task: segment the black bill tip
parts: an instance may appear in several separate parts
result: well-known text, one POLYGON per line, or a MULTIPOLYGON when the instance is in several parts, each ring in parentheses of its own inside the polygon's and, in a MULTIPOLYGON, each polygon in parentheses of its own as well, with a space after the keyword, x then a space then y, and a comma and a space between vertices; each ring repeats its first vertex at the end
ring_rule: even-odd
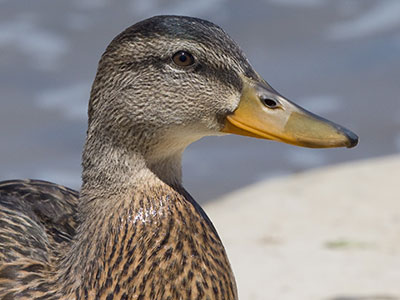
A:
POLYGON ((359 141, 359 137, 355 134, 349 130, 345 130, 345 134, 348 139, 348 141, 347 148, 351 148, 355 147, 358 143, 359 141))

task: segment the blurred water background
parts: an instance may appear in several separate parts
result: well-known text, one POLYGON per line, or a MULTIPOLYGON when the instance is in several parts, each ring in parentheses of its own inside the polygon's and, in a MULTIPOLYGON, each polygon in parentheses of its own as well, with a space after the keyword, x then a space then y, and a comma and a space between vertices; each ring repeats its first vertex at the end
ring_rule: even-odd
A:
POLYGON ((336 149, 320 150, 299 148, 279 143, 236 136, 204 138, 190 146, 185 152, 183 168, 185 186, 199 202, 203 202, 260 180, 306 170, 316 167, 400 152, 400 0, 394 0, 207 0, 197 1, 133 0, 75 0, 65 1, 43 0, 28 1, 0 0, 0 179, 23 178, 40 178, 80 189, 80 158, 86 130, 86 113, 91 83, 95 75, 98 59, 111 39, 123 29, 140 20, 158 14, 174 14, 195 16, 207 19, 223 27, 241 46, 255 68, 271 85, 285 96, 308 109, 355 131, 361 138, 360 145, 354 149, 336 149))

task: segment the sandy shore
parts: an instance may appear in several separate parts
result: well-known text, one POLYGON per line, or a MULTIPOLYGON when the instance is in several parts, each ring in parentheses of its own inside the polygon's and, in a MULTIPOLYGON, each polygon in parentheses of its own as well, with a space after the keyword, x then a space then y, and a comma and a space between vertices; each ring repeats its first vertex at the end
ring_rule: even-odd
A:
POLYGON ((237 279, 240 299, 285 300, 389 300, 400 299, 400 156, 392 156, 320 169, 288 177, 271 180, 254 185, 226 196, 220 200, 207 204, 205 209, 216 226, 225 245, 237 279))

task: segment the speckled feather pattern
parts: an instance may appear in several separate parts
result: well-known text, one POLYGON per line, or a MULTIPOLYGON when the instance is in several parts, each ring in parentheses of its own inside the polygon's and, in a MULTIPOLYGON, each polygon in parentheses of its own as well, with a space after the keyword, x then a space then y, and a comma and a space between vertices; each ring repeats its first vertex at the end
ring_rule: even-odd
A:
POLYGON ((226 116, 235 110, 239 102, 243 85, 242 76, 261 81, 235 42, 219 27, 209 22, 195 18, 172 16, 158 16, 143 21, 126 29, 112 41, 101 58, 91 92, 88 112, 89 118, 87 136, 82 158, 82 185, 80 193, 55 184, 39 181, 12 181, 0 183, 0 299, 97 299, 218 300, 237 300, 235 280, 221 240, 211 222, 200 207, 182 187, 181 168, 181 157, 184 150, 190 143, 206 135, 220 135, 226 116), (182 50, 190 52, 196 60, 194 64, 186 68, 175 65, 170 57, 182 50))
POLYGON ((202 210, 184 190, 178 190, 168 186, 143 188, 130 199, 119 199, 112 202, 117 205, 114 210, 97 216, 92 223, 92 227, 86 229, 82 238, 93 240, 85 245, 84 254, 67 273, 57 273, 56 266, 66 261, 59 256, 70 248, 65 243, 71 241, 77 224, 74 216, 77 200, 77 193, 63 187, 39 181, 14 181, 0 185, 1 204, 5 198, 7 203, 1 206, 2 234, 2 251, 0 273, 0 299, 31 299, 39 296, 46 299, 236 299, 236 286, 224 248, 213 226, 202 210), (18 215, 6 209, 10 206, 25 205, 27 201, 19 197, 21 185, 29 196, 29 191, 43 198, 51 191, 51 199, 29 199, 36 207, 26 207, 18 215), (67 213, 59 217, 69 221, 63 228, 46 220, 60 214, 63 210, 67 213), (74 268, 85 268, 80 283, 73 289, 78 272, 74 268), (28 249, 33 249, 31 254, 24 253, 28 249), (55 232, 53 226, 59 227, 55 232), (54 196, 55 191, 59 197, 54 196))
POLYGON ((32 299, 43 295, 49 288, 49 280, 55 271, 56 262, 65 252, 69 247, 74 236, 78 223, 76 210, 78 201, 78 193, 65 187, 44 181, 32 180, 12 180, 0 182, 0 299, 32 299))
POLYGON ((85 273, 93 275, 84 278, 82 284, 76 292, 78 298, 87 295, 100 298, 105 295, 110 299, 235 299, 236 289, 227 258, 221 242, 212 225, 193 204, 180 193, 169 187, 163 187, 143 188, 139 194, 134 195, 133 201, 128 205, 124 202, 118 212, 118 216, 111 215, 107 226, 104 244, 98 245, 97 255, 104 257, 102 264, 96 259, 89 263, 85 273))

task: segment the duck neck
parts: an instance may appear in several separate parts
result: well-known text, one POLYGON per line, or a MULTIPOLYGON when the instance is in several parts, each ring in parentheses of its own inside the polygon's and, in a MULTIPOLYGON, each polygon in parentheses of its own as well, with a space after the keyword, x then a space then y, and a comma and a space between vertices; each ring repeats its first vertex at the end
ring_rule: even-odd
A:
MULTIPOLYGON (((90 297, 97 298, 99 290, 99 285, 107 285, 106 281, 110 276, 110 272, 116 272, 113 277, 121 275, 121 269, 112 270, 121 258, 125 262, 134 254, 129 254, 128 247, 133 247, 132 240, 135 236, 138 228, 143 230, 140 235, 152 234, 156 228, 167 226, 171 215, 171 207, 178 198, 182 198, 178 201, 185 201, 184 191, 181 185, 181 152, 176 152, 167 157, 159 157, 159 161, 153 159, 146 159, 138 152, 128 153, 119 149, 113 149, 107 153, 85 160, 89 162, 83 172, 83 183, 80 196, 79 211, 80 224, 74 241, 66 256, 60 263, 63 267, 60 271, 59 281, 65 290, 63 294, 70 295, 80 294, 83 299, 88 292, 90 297)), ((135 253, 136 257, 141 256, 135 253)))
POLYGON ((223 245, 214 227, 204 212, 182 187, 180 179, 180 152, 168 157, 159 155, 145 158, 137 153, 126 157, 124 153, 114 153, 107 154, 108 163, 92 163, 96 161, 101 162, 100 158, 85 167, 93 167, 84 171, 79 210, 81 222, 71 246, 66 255, 59 263, 57 280, 60 285, 61 299, 156 299, 233 299, 237 299, 236 284, 223 245))

